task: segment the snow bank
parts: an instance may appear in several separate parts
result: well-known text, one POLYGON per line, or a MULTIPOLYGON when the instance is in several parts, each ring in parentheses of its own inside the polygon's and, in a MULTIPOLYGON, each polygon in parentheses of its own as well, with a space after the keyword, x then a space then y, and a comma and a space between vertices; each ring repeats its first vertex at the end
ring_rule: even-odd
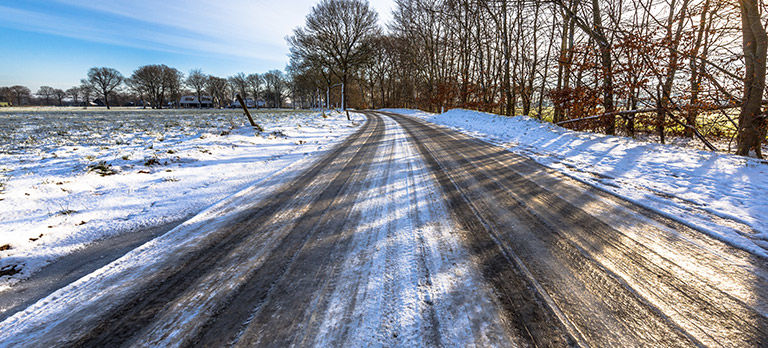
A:
POLYGON ((493 143, 507 147, 510 151, 524 155, 574 178, 625 198, 711 235, 732 245, 764 257, 768 257, 768 165, 763 161, 732 155, 639 141, 629 138, 572 131, 524 116, 508 117, 473 111, 456 109, 437 115, 412 110, 406 114, 422 117, 431 122, 447 126, 493 143))
POLYGON ((1 113, 0 122, 17 128, 0 135, 0 270, 7 273, 0 277, 0 290, 26 277, 51 261, 95 241, 122 233, 179 220, 195 213, 305 157, 317 155, 356 130, 364 121, 364 116, 356 115, 351 124, 342 113, 324 119, 317 113, 288 112, 258 113, 254 115, 266 130, 258 135, 249 127, 242 126, 241 112, 218 111, 208 114, 197 111, 131 112, 90 112, 39 114, 1 113), (13 269, 21 272, 9 275, 13 269))
POLYGON ((405 109, 390 108, 386 109, 380 109, 380 111, 396 113, 409 116, 419 117, 426 118, 424 117, 434 116, 435 114, 427 112, 421 110, 411 109, 405 109))

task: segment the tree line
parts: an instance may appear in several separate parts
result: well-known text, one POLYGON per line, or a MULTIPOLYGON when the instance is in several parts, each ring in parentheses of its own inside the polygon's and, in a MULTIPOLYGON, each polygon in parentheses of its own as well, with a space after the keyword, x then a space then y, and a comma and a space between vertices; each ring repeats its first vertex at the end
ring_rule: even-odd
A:
POLYGON ((669 135, 690 137, 713 149, 711 137, 729 137, 736 142, 736 154, 762 157, 761 145, 766 140, 766 50, 768 43, 765 27, 768 7, 759 0, 396 0, 392 21, 382 28, 375 11, 363 0, 321 0, 306 17, 306 22, 287 39, 292 53, 288 70, 298 97, 310 100, 326 100, 323 91, 344 82, 346 98, 353 107, 410 107, 433 111, 459 107, 510 115, 529 115, 571 128, 634 136, 640 132, 651 135, 663 143, 669 135))
POLYGON ((217 107, 227 106, 236 92, 279 108, 288 100, 297 107, 346 104, 356 108, 409 107, 433 111, 461 107, 507 115, 529 115, 567 127, 623 135, 650 134, 663 143, 671 135, 693 138, 714 150, 709 138, 724 137, 736 142, 736 154, 762 157, 761 145, 766 140, 766 53, 768 46, 765 23, 768 19, 766 3, 752 0, 395 0, 393 19, 382 28, 376 12, 363 0, 321 0, 287 39, 291 58, 285 73, 275 70, 262 74, 238 74, 226 78, 210 76, 197 69, 186 74, 162 64, 141 66, 127 78, 112 68, 92 68, 81 84, 65 91, 45 86, 34 93, 24 86, 0 87, 0 97, 16 105, 31 104, 61 105, 68 99, 72 104, 87 105, 95 98, 108 105, 132 103, 159 108, 175 105, 181 95, 211 96, 217 107))
POLYGON ((126 77, 116 69, 107 67, 94 67, 89 70, 86 77, 78 85, 65 90, 42 85, 34 94, 28 87, 18 85, 7 87, 0 87, 0 100, 19 106, 24 105, 89 106, 93 101, 108 108, 117 105, 140 105, 157 109, 179 106, 180 97, 191 94, 197 98, 198 107, 202 107, 203 96, 210 97, 214 107, 228 107, 236 94, 262 102, 268 107, 279 108, 283 107, 290 96, 291 88, 289 77, 279 70, 272 70, 262 74, 249 74, 241 73, 225 78, 204 74, 201 69, 194 69, 187 74, 163 64, 141 66, 126 77))

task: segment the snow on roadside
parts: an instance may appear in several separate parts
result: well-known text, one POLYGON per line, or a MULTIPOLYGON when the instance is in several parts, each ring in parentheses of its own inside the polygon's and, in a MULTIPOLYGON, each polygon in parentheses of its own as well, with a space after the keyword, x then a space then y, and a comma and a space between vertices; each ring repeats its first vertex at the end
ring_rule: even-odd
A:
MULTIPOLYGON (((22 140, 6 138, 0 156, 0 273, 0 290, 7 288, 57 258, 74 251, 94 241, 130 231, 175 221, 192 215, 220 200, 308 156, 316 156, 353 132, 364 122, 364 116, 356 115, 351 124, 341 113, 324 119, 317 113, 295 112, 256 115, 266 132, 258 135, 250 128, 232 121, 232 115, 239 119, 240 114, 226 113, 206 116, 213 120, 189 124, 171 122, 158 128, 139 122, 137 127, 116 126, 116 131, 93 130, 75 139, 102 138, 109 140, 109 144, 79 140, 75 142, 39 140, 35 147, 20 147, 22 140)), ((24 117, 29 139, 39 136, 28 116, 6 115, 1 122, 15 122, 12 117, 24 117)), ((78 129, 57 129, 55 136, 68 137, 78 129)), ((159 122, 169 119, 153 114, 159 122)), ((103 113, 109 118, 119 114, 103 113)))
POLYGON ((428 121, 449 127, 507 148, 511 151, 525 156, 574 178, 625 198, 704 232, 716 238, 759 256, 768 257, 768 164, 763 161, 732 155, 639 141, 630 138, 572 131, 525 116, 507 117, 474 111, 455 109, 442 114, 431 114, 415 110, 392 109, 385 110, 423 118, 428 121))

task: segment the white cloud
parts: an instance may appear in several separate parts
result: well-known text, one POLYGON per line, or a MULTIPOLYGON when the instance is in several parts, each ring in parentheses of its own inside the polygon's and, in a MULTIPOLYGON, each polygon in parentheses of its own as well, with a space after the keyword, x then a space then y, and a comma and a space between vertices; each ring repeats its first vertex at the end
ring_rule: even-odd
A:
POLYGON ((285 2, 238 0, 216 1, 192 0, 183 1, 173 0, 162 1, 146 0, 132 1, 106 0, 102 1, 82 0, 57 0, 62 3, 87 9, 109 13, 134 19, 176 28, 213 37, 226 41, 244 40, 248 42, 262 42, 274 44, 282 44, 283 40, 282 36, 288 33, 291 28, 301 23, 312 2, 305 0, 285 2))
MULTIPOLYGON (((126 1, 116 0, 55 0, 60 3, 94 11, 101 12, 174 29, 169 32, 162 32, 143 30, 121 30, 119 34, 106 28, 106 35, 95 35, 107 40, 116 36, 123 36, 125 40, 148 41, 168 49, 196 50, 211 53, 275 60, 284 60, 287 53, 285 37, 291 34, 293 29, 303 24, 305 16, 316 2, 315 0, 295 0, 279 1, 257 0, 226 0, 216 1, 194 0, 167 0, 163 1, 149 0, 126 1)), ((394 6, 393 0, 374 0, 370 4, 379 11, 383 21, 391 18, 390 12, 394 6)))
MULTIPOLYGON (((200 0, 118 1, 50 0, 50 6, 25 6, 23 2, 0 2, 0 27, 54 35, 86 41, 179 55, 174 58, 163 55, 159 61, 142 58, 144 53, 137 51, 137 55, 125 54, 126 50, 101 49, 78 52, 77 57, 59 57, 46 53, 44 43, 30 43, 39 46, 31 54, 21 50, 18 54, 12 49, 5 51, 9 60, 5 69, 0 69, 0 85, 25 84, 35 89, 41 84, 64 88, 76 84, 90 65, 109 64, 128 73, 136 64, 168 63, 184 70, 202 66, 209 73, 225 76, 233 72, 257 68, 264 70, 282 67, 287 61, 288 49, 284 39, 296 27, 301 25, 316 0, 307 0, 274 2, 261 0, 225 0, 209 3, 200 0)), ((370 4, 379 11, 381 20, 389 20, 394 0, 374 0, 370 4)))

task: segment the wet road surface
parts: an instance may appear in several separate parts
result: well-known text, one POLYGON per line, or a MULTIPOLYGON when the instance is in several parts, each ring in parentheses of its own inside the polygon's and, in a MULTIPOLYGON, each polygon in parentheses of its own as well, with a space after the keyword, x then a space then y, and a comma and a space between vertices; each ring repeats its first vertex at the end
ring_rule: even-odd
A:
POLYGON ((576 181, 502 148, 414 118, 382 112, 365 112, 369 119, 361 129, 321 159, 244 192, 221 207, 195 218, 100 270, 65 287, 0 323, 0 345, 63 346, 414 346, 674 346, 760 346, 768 344, 768 274, 765 261, 642 208, 576 181))

